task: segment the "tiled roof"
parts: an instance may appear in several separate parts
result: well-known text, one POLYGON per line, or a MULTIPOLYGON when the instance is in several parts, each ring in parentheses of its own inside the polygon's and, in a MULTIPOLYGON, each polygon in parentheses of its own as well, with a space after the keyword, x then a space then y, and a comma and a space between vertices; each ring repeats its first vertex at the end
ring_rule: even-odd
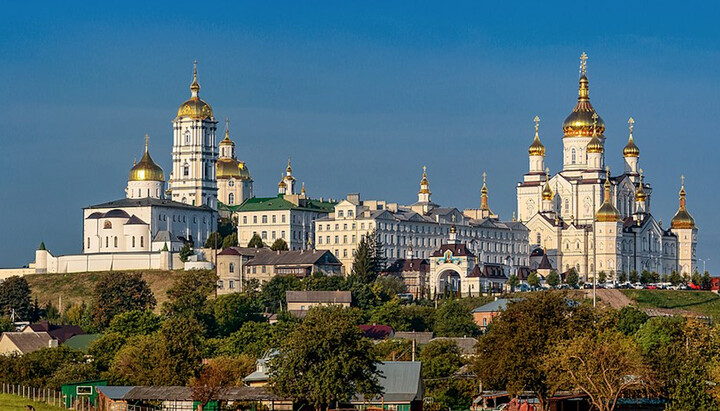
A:
POLYGON ((52 324, 48 321, 42 321, 34 324, 29 324, 23 331, 29 329, 35 332, 47 332, 52 338, 57 339, 60 344, 64 343, 70 338, 76 335, 81 335, 86 333, 81 327, 74 325, 60 325, 52 324))
POLYGON ((482 306, 476 308, 471 311, 473 312, 495 312, 504 311, 507 305, 510 300, 501 298, 496 300, 482 306))
POLYGON ((195 206, 182 203, 166 199, 159 199, 148 197, 144 198, 138 199, 131 199, 125 198, 118 200, 97 204, 86 207, 86 209, 109 208, 121 208, 136 207, 157 206, 197 210, 201 210, 210 212, 214 210, 205 205, 199 206, 195 206))
POLYGON ((442 244, 440 248, 433 253, 432 257, 440 257, 444 255, 445 251, 450 250, 454 256, 471 256, 472 254, 467 247, 465 243, 460 243, 456 244, 442 244))
POLYGON ((397 331, 399 332, 395 332, 393 338, 398 339, 415 340, 417 345, 424 345, 428 343, 433 337, 433 332, 417 332, 413 331, 409 332, 401 331, 397 331))
POLYGON ((87 352, 91 344, 96 340, 102 336, 102 334, 84 334, 80 335, 76 335, 72 337, 65 341, 64 346, 71 348, 78 351, 87 352))
MULTIPOLYGON (((98 386, 97 389, 104 395, 113 400, 118 400, 147 401, 151 400, 182 401, 192 401, 192 387, 180 386, 98 386)), ((216 399, 228 401, 250 401, 273 400, 280 400, 284 399, 267 391, 265 387, 226 387, 218 393, 216 399)))
POLYGON ((23 354, 39 350, 43 348, 50 347, 50 341, 54 339, 46 332, 4 332, 1 338, 10 340, 17 349, 23 354))
POLYGON ((217 254, 220 255, 230 255, 249 256, 253 257, 264 249, 261 248, 247 247, 228 247, 217 254))
POLYGON ((391 337, 393 334, 393 330, 391 326, 385 325, 368 324, 366 325, 361 325, 357 326, 363 331, 365 337, 372 339, 383 339, 391 337))
POLYGON ((343 264, 328 250, 302 250, 280 251, 275 251, 264 248, 255 254, 253 259, 248 262, 245 266, 273 265, 275 266, 282 265, 312 265, 316 264, 337 265, 343 264))
POLYGON ((388 273, 392 273, 411 272, 415 271, 424 272, 428 272, 430 264, 427 259, 416 258, 408 259, 397 259, 388 265, 384 271, 388 273))
POLYGON ((471 337, 436 337, 430 341, 443 340, 447 340, 452 341, 456 343, 460 349, 463 355, 475 355, 475 346, 479 340, 471 337))

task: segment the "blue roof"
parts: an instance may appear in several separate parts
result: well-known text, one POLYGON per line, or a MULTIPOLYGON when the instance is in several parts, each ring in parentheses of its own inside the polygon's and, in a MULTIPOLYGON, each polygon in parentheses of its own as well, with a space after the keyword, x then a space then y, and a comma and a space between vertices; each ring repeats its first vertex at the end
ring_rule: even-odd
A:
POLYGON ((379 381, 383 394, 374 398, 366 398, 361 394, 356 395, 352 402, 358 402, 380 400, 387 402, 393 402, 404 403, 414 401, 422 400, 424 392, 421 376, 421 362, 417 361, 413 362, 407 361, 386 361, 378 363, 378 369, 381 374, 379 381))
POLYGON ((123 399, 126 394, 135 387, 133 386, 97 386, 96 389, 97 390, 107 397, 112 400, 118 400, 123 399))
POLYGON ((507 304, 510 300, 501 298, 477 308, 471 311, 474 312, 494 312, 505 311, 507 304))

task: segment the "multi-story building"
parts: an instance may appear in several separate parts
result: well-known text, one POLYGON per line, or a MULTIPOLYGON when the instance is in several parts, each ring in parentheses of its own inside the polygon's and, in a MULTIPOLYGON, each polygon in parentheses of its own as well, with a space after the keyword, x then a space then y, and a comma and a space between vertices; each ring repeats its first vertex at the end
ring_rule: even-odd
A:
POLYGON ((521 222, 501 222, 488 206, 487 186, 483 183, 481 209, 462 212, 455 208, 442 207, 432 202, 427 174, 424 169, 417 203, 407 206, 375 200, 360 200, 359 194, 349 194, 346 199, 339 202, 328 216, 315 220, 315 244, 317 248, 331 250, 342 262, 347 275, 350 271, 355 251, 359 243, 366 235, 374 230, 383 246, 385 257, 392 260, 409 256, 410 251, 415 258, 429 258, 447 238, 453 225, 456 230, 458 240, 467 244, 469 249, 484 263, 496 263, 506 266, 508 274, 529 263, 528 231, 521 222))

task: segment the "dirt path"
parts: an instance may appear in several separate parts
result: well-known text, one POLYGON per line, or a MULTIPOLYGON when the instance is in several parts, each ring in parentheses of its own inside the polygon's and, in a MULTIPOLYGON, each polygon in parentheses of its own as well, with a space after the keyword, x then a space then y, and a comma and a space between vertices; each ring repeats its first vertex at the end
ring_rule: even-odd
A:
MULTIPOLYGON (((626 306, 630 305, 634 305, 634 302, 619 290, 613 289, 597 289, 597 296, 600 303, 611 307, 615 309, 620 309, 626 306)), ((592 298, 592 290, 586 290, 586 295, 588 298, 592 298)))

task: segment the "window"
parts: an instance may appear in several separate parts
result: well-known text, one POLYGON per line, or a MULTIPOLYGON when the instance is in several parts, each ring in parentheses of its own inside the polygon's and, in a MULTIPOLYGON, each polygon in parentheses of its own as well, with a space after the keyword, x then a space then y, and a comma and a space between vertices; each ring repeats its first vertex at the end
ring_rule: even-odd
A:
POLYGON ((222 289, 223 287, 223 280, 218 280, 218 283, 217 284, 219 289, 222 289))
POLYGON ((247 216, 243 216, 243 220, 242 220, 244 225, 247 224, 247 216))
POLYGON ((144 236, 140 236, 140 247, 144 247, 144 236))
POLYGON ((572 148, 571 153, 571 164, 576 164, 576 149, 574 148, 572 148))
POLYGON ((229 271, 230 273, 234 273, 234 263, 230 262, 232 263, 229 263, 229 271))
POLYGON ((188 164, 186 162, 183 167, 183 175, 184 177, 188 177, 189 175, 189 171, 190 169, 188 164))
POLYGON ((261 236, 262 239, 267 239, 267 231, 262 231, 261 236))
POLYGON ((351 238, 351 243, 353 243, 353 245, 356 241, 356 235, 353 234, 351 238))
POLYGON ((233 280, 229 280, 229 287, 230 289, 234 289, 235 288, 234 283, 234 281, 233 280))
POLYGON ((112 225, 111 221, 107 220, 104 223, 103 228, 106 229, 112 229, 112 225))
POLYGON ((351 210, 348 210, 347 215, 352 218, 354 214, 355 213, 351 210))
POLYGON ((105 247, 108 248, 109 246, 109 237, 106 236, 105 247))
POLYGON ((255 216, 257 215, 253 216, 253 224, 257 224, 257 216, 255 216))
POLYGON ((283 231, 285 230, 281 231, 281 238, 285 239, 283 238, 287 237, 285 235, 285 231, 283 231))
POLYGON ((347 249, 343 249, 343 257, 347 257, 347 249))
POLYGON ((271 217, 272 223, 276 223, 276 215, 272 215, 271 217))
POLYGON ((283 215, 281 217, 281 222, 284 223, 286 222, 286 217, 287 216, 283 215))
POLYGON ((347 242, 348 237, 347 235, 343 235, 343 243, 346 244, 347 242))
POLYGON ((268 215, 263 215, 261 218, 262 224, 267 224, 268 221, 267 216, 268 215))
POLYGON ((343 216, 343 212, 342 210, 338 210, 338 217, 343 217, 344 215, 343 216))
POLYGON ((234 185, 234 179, 231 178, 228 182, 228 186, 231 187, 235 186, 234 185))
POLYGON ((272 240, 276 239, 276 231, 272 231, 271 234, 271 239, 274 239, 272 240))
POLYGON ((118 238, 116 235, 114 238, 114 247, 117 248, 118 246, 118 238))
POLYGON ((87 396, 92 395, 93 391, 93 387, 91 386, 77 386, 76 389, 76 395, 81 396, 79 395, 87 396))
POLYGON ((90 246, 90 237, 88 237, 87 240, 87 248, 90 248, 91 244, 90 246))
POLYGON ((323 238, 322 236, 318 236, 318 244, 322 244, 323 242, 323 238))
POLYGON ((339 236, 336 235, 334 239, 334 243, 337 244, 339 243, 339 236))
POLYGON ((234 205, 234 193, 229 193, 228 197, 228 201, 229 205, 234 205))
POLYGON ((135 246, 135 236, 132 236, 132 241, 131 241, 133 249, 135 246))

